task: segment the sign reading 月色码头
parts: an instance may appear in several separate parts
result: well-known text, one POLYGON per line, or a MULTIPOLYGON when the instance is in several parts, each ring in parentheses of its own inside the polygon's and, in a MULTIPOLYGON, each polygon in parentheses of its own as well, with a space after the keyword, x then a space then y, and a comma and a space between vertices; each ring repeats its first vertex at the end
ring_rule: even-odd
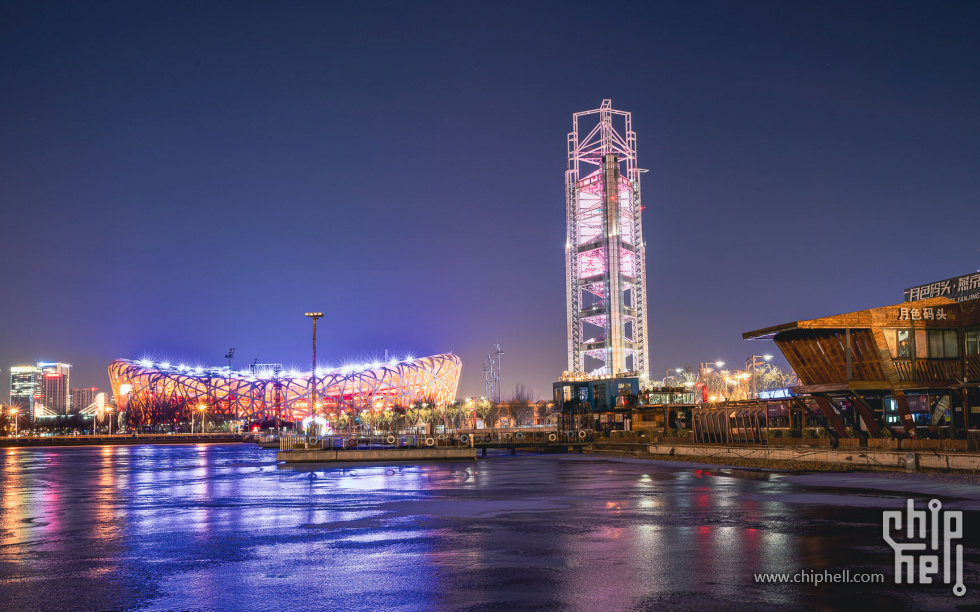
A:
POLYGON ((899 308, 898 320, 947 320, 947 314, 944 307, 927 307, 923 308, 899 308))
POLYGON ((980 299, 980 272, 979 272, 905 289, 904 294, 904 301, 908 302, 937 297, 946 297, 959 302, 976 299, 980 299))

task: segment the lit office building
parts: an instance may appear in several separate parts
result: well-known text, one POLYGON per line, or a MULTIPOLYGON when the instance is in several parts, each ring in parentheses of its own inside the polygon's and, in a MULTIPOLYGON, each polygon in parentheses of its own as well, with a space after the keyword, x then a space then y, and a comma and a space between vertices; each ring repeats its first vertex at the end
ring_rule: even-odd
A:
POLYGON ((37 364, 37 369, 41 371, 40 378, 40 394, 35 396, 35 407, 33 416, 52 416, 68 414, 71 408, 69 391, 70 371, 71 364, 47 362, 41 362, 37 364), (43 411, 38 409, 38 403, 43 411))
POLYGON ((35 397, 41 395, 41 371, 34 366, 25 365, 10 367, 10 390, 9 399, 10 405, 20 408, 25 414, 29 414, 31 423, 34 419, 34 405, 35 397))
POLYGON ((89 388, 75 388, 71 389, 70 398, 70 408, 72 413, 78 413, 94 403, 99 390, 95 387, 89 388))

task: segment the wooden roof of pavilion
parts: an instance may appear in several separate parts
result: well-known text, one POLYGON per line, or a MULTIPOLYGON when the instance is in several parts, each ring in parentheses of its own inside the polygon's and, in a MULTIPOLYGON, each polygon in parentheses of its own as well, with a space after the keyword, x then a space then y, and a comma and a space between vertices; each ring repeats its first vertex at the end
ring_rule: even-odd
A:
POLYGON ((814 329, 870 328, 873 324, 880 323, 882 319, 881 315, 887 311, 893 311, 897 308, 917 308, 943 306, 955 306, 959 303, 948 298, 938 297, 865 310, 835 315, 809 320, 801 320, 768 327, 748 332, 742 334, 743 339, 772 339, 779 333, 795 330, 814 329))

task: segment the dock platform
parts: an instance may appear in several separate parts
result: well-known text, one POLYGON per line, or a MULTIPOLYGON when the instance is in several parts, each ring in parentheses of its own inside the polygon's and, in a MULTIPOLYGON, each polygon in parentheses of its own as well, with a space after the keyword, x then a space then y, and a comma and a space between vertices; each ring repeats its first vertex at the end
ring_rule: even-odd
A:
POLYGON ((340 450, 334 449, 286 450, 277 452, 277 460, 287 463, 332 462, 375 462, 433 460, 476 460, 478 449, 470 447, 432 447, 430 448, 398 448, 376 449, 346 449, 340 450))

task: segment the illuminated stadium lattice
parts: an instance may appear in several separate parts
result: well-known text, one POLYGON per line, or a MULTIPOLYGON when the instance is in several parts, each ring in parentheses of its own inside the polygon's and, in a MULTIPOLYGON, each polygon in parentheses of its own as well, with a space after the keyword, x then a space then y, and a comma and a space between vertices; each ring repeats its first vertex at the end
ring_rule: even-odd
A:
MULTIPOLYGON (((209 415, 231 419, 298 421, 310 415, 311 373, 276 368, 254 371, 233 371, 227 368, 200 368, 148 361, 115 360, 108 367, 111 386, 122 410, 127 410, 127 420, 132 426, 175 422, 189 418, 188 412, 203 404, 209 415)), ((455 354, 444 354, 429 357, 317 370, 315 374, 318 414, 366 409, 386 410, 422 401, 443 404, 455 400, 461 369, 461 360, 455 354)))

